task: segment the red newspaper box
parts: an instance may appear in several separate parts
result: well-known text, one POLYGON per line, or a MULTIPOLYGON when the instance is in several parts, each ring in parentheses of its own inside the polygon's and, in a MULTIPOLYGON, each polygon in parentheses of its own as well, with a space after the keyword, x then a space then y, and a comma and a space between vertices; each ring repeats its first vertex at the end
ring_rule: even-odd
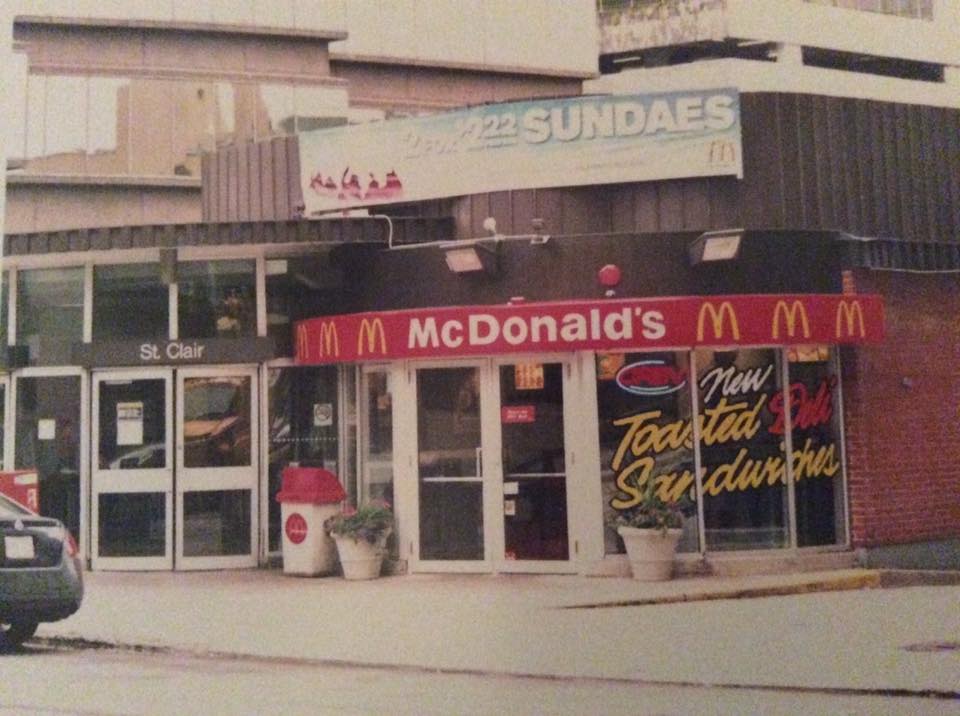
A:
POLYGON ((37 473, 34 469, 9 472, 0 472, 0 492, 34 512, 39 512, 39 483, 37 473))

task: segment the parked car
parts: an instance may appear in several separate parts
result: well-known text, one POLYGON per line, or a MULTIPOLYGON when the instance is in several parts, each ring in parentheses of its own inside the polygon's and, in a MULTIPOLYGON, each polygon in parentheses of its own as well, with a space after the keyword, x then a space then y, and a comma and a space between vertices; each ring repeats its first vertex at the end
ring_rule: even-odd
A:
POLYGON ((82 564, 74 538, 60 521, 38 515, 0 493, 0 649, 15 648, 34 634, 39 623, 62 620, 78 610, 83 598, 82 564))

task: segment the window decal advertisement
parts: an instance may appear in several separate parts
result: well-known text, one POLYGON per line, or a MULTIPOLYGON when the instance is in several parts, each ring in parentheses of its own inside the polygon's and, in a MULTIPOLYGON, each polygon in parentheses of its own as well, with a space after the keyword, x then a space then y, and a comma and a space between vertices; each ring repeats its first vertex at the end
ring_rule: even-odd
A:
MULTIPOLYGON (((696 496, 695 455, 698 451, 707 550, 778 548, 789 544, 787 485, 788 465, 795 483, 797 540, 799 546, 841 544, 846 540, 838 402, 839 380, 831 349, 825 346, 787 352, 787 376, 783 374, 780 352, 772 349, 695 350, 695 385, 689 352, 597 354, 597 396, 605 522, 640 502, 644 488, 652 479, 663 499, 671 500, 696 496), (696 442, 691 391, 695 391, 697 405, 696 442)), ((696 526, 688 519, 682 548, 697 550, 696 526)), ((607 530, 607 553, 619 551, 614 531, 607 530)))
POLYGON ((426 116, 323 129, 299 134, 301 179, 306 215, 357 207, 506 190, 728 175, 743 177, 739 93, 734 89, 725 89, 647 94, 586 96, 494 104, 426 116))

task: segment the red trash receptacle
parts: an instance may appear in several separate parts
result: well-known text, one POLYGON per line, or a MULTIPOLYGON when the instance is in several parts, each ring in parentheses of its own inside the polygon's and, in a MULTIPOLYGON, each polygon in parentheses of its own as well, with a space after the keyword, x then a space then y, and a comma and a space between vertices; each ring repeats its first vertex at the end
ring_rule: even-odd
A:
POLYGON ((283 572, 287 574, 313 576, 333 572, 336 562, 336 545, 323 529, 324 521, 339 511, 340 504, 346 497, 345 490, 334 473, 321 468, 289 466, 282 471, 281 491, 275 496, 281 507, 283 572))

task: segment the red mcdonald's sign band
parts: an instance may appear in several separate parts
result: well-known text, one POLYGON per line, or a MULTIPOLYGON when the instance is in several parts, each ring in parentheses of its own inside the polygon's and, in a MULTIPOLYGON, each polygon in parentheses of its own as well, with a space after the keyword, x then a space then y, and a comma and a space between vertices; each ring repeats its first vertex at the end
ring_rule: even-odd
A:
POLYGON ((295 333, 296 359, 299 364, 310 364, 417 358, 429 358, 585 350, 664 350, 702 346, 717 347, 829 344, 876 344, 884 338, 883 297, 870 294, 751 294, 739 295, 595 300, 426 308, 317 317, 296 323, 295 333))

